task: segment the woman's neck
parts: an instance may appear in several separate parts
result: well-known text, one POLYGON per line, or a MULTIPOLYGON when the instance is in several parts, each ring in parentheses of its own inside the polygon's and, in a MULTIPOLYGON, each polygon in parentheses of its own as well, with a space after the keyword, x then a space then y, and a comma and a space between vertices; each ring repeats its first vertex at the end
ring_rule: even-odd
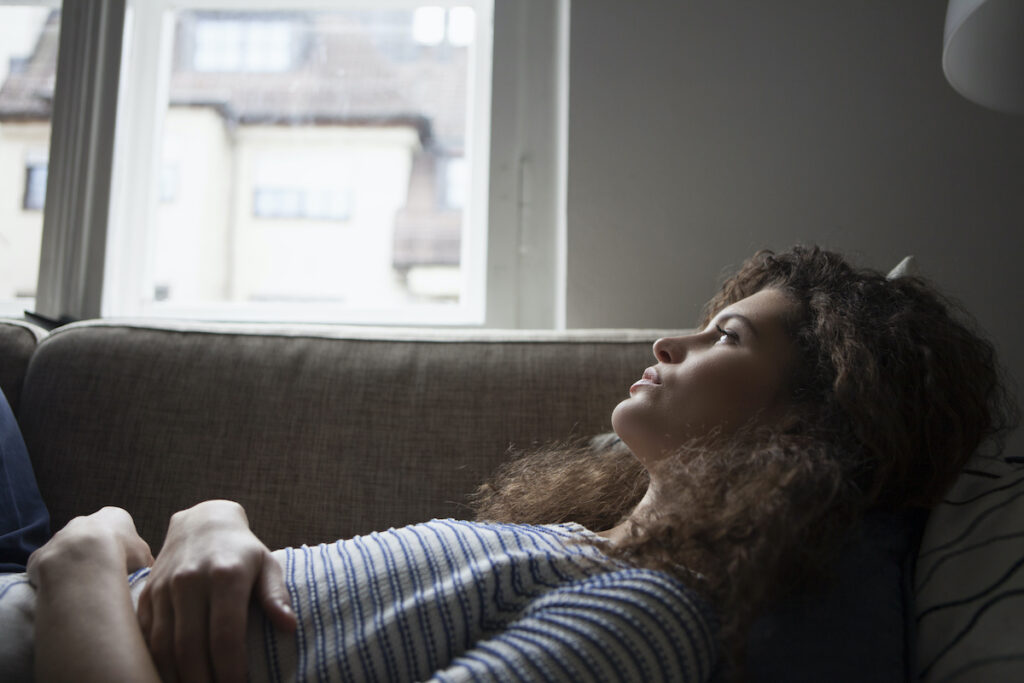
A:
POLYGON ((638 520, 642 517, 649 517, 658 507, 656 503, 657 495, 653 479, 644 496, 629 515, 617 525, 609 529, 596 533, 600 536, 610 540, 613 544, 617 544, 629 537, 638 520))

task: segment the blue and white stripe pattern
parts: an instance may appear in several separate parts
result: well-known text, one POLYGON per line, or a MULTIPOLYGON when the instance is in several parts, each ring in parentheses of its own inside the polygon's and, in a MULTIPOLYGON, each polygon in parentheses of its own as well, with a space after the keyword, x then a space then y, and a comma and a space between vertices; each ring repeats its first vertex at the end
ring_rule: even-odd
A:
MULTIPOLYGON (((294 635, 277 632, 254 606, 250 614, 248 630, 249 681, 260 681, 705 681, 711 678, 717 653, 713 616, 704 600, 669 575, 612 561, 596 547, 605 541, 576 524, 534 526, 467 522, 439 520, 316 546, 280 550, 273 553, 282 566, 300 626, 294 635)), ((0 576, 0 679, 30 680, 35 593, 24 574, 0 576)), ((135 603, 150 571, 144 568, 128 578, 135 603)))
POLYGON ((712 618, 704 601, 666 574, 612 562, 592 543, 575 543, 598 538, 579 525, 517 525, 465 522, 449 518, 316 546, 278 551, 300 625, 293 639, 277 633, 260 617, 250 628, 250 680, 288 681, 537 680, 566 681, 708 681, 717 653, 712 618), (261 637, 261 648, 251 641, 261 637))

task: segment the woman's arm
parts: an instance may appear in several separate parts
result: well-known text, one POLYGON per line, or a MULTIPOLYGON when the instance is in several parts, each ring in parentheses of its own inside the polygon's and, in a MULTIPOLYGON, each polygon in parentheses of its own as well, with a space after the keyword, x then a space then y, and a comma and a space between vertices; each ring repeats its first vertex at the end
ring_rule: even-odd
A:
POLYGON ((214 499, 175 514, 171 519, 166 539, 139 600, 138 621, 160 674, 166 680, 214 680, 226 682, 246 681, 246 625, 250 600, 256 598, 277 628, 290 632, 295 629, 295 621, 281 569, 269 550, 250 530, 244 508, 233 502, 214 499))
POLYGON ((477 642, 431 678, 432 683, 451 683, 470 680, 518 681, 616 681, 699 682, 711 680, 716 665, 717 647, 710 613, 675 582, 655 572, 639 569, 627 569, 591 578, 574 585, 556 589, 535 600, 518 619, 507 625, 503 630, 477 642))
POLYGON ((35 679, 41 683, 57 681, 106 683, 112 681, 160 682, 145 645, 133 611, 126 573, 152 563, 149 547, 137 534, 131 516, 122 509, 105 508, 90 516, 76 518, 30 557, 27 570, 30 579, 37 589, 35 653, 35 679))

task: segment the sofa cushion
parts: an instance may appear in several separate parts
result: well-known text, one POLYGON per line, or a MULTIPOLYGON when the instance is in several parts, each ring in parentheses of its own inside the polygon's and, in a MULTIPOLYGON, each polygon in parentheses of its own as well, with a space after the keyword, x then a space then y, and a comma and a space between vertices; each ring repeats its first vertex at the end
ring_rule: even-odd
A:
POLYGON ((17 414, 19 407, 23 382, 29 361, 38 344, 48 334, 42 328, 27 322, 16 320, 0 319, 0 387, 3 391, 12 410, 17 414))
POLYGON ((932 513, 923 537, 916 575, 916 608, 919 636, 918 661, 923 681, 1024 681, 1024 520, 1024 468, 997 460, 977 458, 961 476, 945 500, 932 513))
POLYGON ((790 597, 770 610, 752 626, 748 649, 749 678, 752 683, 784 681, 791 683, 827 681, 831 683, 896 682, 914 680, 914 632, 912 579, 914 557, 925 521, 926 511, 909 510, 897 513, 871 512, 852 535, 840 555, 833 578, 826 586, 790 597))
POLYGON ((465 496, 507 456, 510 447, 529 447, 544 441, 607 431, 611 411, 649 362, 654 332, 529 333, 373 330, 324 326, 190 325, 95 322, 73 324, 52 332, 37 349, 22 398, 22 427, 54 528, 107 504, 132 510, 141 534, 158 550, 171 513, 207 498, 235 498, 247 508, 254 530, 272 547, 322 542, 437 517, 466 517, 465 496))

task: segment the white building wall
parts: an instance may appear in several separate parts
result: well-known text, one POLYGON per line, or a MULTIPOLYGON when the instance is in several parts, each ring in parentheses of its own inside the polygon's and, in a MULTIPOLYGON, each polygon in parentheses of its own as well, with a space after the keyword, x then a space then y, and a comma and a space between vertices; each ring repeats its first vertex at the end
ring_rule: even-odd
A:
POLYGON ((235 300, 306 299, 343 302, 354 307, 386 305, 401 298, 403 290, 394 279, 392 264, 394 214, 405 204, 413 153, 419 146, 418 134, 411 128, 313 126, 300 129, 271 126, 243 126, 237 130, 237 192, 234 202, 235 220, 233 290, 235 300), (253 213, 253 191, 258 187, 285 187, 291 185, 311 186, 352 199, 347 220, 322 220, 306 218, 260 218, 253 213))
POLYGON ((174 108, 170 109, 165 119, 163 157, 157 176, 158 182, 170 184, 157 193, 171 192, 157 206, 158 227, 154 248, 154 285, 167 288, 167 294, 175 301, 200 301, 223 300, 229 296, 230 192, 232 175, 231 140, 220 115, 208 108, 174 108))
POLYGON ((2 122, 0 126, 0 195, 0 301, 10 300, 19 295, 34 296, 37 283, 43 212, 36 210, 25 211, 23 207, 26 179, 26 163, 31 162, 47 162, 50 126, 44 122, 2 122))

